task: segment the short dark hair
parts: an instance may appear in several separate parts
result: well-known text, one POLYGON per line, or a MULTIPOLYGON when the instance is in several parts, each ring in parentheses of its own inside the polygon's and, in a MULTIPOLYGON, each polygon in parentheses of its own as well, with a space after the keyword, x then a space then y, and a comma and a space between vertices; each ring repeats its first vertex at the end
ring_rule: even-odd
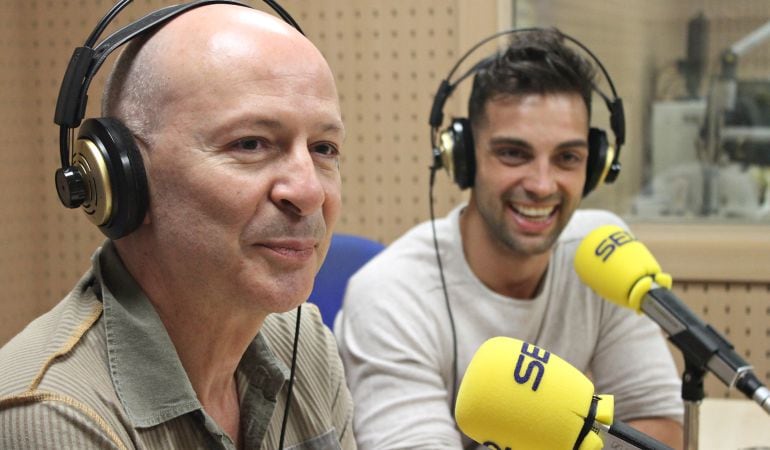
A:
POLYGON ((591 62, 566 45, 562 33, 555 29, 535 29, 537 30, 515 32, 508 47, 503 51, 491 56, 484 66, 475 73, 468 109, 469 120, 474 125, 484 118, 484 107, 488 101, 502 95, 518 96, 533 94, 576 93, 583 97, 590 118, 592 93, 594 88, 595 69, 591 62))

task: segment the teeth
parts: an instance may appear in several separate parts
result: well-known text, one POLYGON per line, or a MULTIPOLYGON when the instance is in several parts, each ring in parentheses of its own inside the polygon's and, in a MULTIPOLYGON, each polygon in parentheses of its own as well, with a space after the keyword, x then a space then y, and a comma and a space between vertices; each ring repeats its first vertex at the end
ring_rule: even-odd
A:
POLYGON ((556 206, 544 207, 536 207, 530 206, 516 205, 514 208, 516 212, 530 219, 540 220, 544 220, 548 218, 554 210, 556 206))

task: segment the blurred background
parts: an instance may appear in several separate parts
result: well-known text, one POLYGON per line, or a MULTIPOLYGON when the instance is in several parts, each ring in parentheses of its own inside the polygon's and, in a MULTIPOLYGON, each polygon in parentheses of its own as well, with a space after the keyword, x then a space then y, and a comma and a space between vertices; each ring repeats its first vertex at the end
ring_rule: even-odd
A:
MULTIPOLYGON (((625 103, 627 138, 620 157, 624 167, 616 184, 602 186, 584 201, 585 207, 610 209, 623 216, 675 279, 675 290, 700 316, 720 329, 755 366, 758 374, 770 385, 770 57, 770 6, 766 0, 393 0, 285 0, 281 1, 330 61, 338 83, 347 134, 342 159, 344 211, 337 231, 364 236, 386 244, 429 216, 428 188, 430 157, 428 114, 436 88, 460 56, 481 38, 510 27, 555 26, 586 44, 604 63, 625 103)), ((58 130, 52 120, 60 82, 70 55, 114 2, 110 0, 3 0, 0 4, 0 201, 4 208, 0 224, 0 345, 61 299, 90 265, 90 255, 104 238, 80 212, 61 207, 52 181, 59 161, 58 130)), ((439 217, 466 197, 440 172, 435 183, 435 207, 439 217)), ((136 0, 115 21, 108 32, 172 1, 136 0)), ((464 116, 470 82, 461 85, 447 103, 445 116, 464 116)), ((110 58, 89 90, 91 99, 86 117, 98 116, 99 97, 110 58)), ((592 125, 609 129, 607 111, 596 98, 592 125)), ((712 397, 736 396, 711 378, 706 391, 712 397)), ((468 67, 505 42, 503 38, 486 46, 469 59, 468 67)), ((254 6, 268 10, 261 2, 251 1, 254 6)), ((609 91, 604 79, 598 87, 609 91)))

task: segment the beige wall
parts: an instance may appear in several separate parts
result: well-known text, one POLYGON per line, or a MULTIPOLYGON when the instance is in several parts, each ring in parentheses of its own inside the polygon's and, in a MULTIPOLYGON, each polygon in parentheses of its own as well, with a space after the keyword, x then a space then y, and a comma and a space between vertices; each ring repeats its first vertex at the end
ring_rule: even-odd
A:
MULTIPOLYGON (((659 68, 682 56, 684 23, 698 8, 724 17, 713 26, 736 38, 761 23, 766 3, 761 0, 724 1, 616 0, 520 0, 516 2, 484 0, 397 0, 389 2, 370 0, 285 0, 281 3, 291 12, 329 60, 337 78, 348 135, 342 160, 344 212, 338 230, 363 235, 388 243, 415 224, 428 218, 428 167, 430 163, 427 116, 435 90, 459 55, 482 37, 511 24, 514 10, 517 25, 558 26, 590 47, 607 66, 627 107, 628 143, 623 152, 624 171, 615 186, 601 188, 586 200, 586 205, 623 212, 642 183, 646 122, 653 90, 651 79, 659 68)), ((53 185, 53 174, 58 164, 57 130, 52 122, 53 108, 64 68, 74 47, 79 44, 114 0, 5 0, 0 3, 0 195, 4 213, 0 223, 0 282, 5 287, 0 302, 0 344, 7 340, 29 320, 52 306, 68 291, 88 266, 90 254, 103 237, 80 213, 60 207, 53 185)), ((759 308, 750 336, 758 344, 750 359, 764 363, 762 377, 770 377, 767 321, 770 311, 759 308)), ((442 215, 465 196, 440 172, 435 191, 437 214, 442 215)), ((123 24, 172 1, 135 1, 116 21, 123 24)), ((463 85, 447 104, 446 115, 463 115, 468 86, 463 85)), ((770 276, 752 280, 753 297, 767 302, 770 276)), ((751 72, 767 66, 768 50, 761 50, 744 68, 751 72)), ((96 115, 102 76, 92 85, 89 116, 96 115)), ((595 125, 607 128, 606 110, 596 107, 595 125)), ((723 286, 731 280, 718 280, 723 286)))

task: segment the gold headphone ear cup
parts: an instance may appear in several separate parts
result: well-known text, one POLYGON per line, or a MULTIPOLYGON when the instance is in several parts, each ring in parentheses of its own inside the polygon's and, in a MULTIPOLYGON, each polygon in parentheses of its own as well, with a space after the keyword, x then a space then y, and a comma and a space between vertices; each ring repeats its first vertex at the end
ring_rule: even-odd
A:
POLYGON ((112 239, 118 239, 137 229, 144 219, 148 202, 148 193, 146 175, 142 158, 132 134, 120 121, 112 118, 98 118, 85 120, 79 130, 77 148, 72 161, 82 157, 85 162, 79 165, 84 169, 87 188, 89 193, 87 201, 83 203, 84 210, 105 235, 112 239))
POLYGON ((454 156, 455 142, 453 133, 450 127, 438 133, 438 155, 434 155, 438 157, 437 167, 443 167, 446 171, 452 180, 454 180, 454 156))
POLYGON ((610 179, 609 175, 612 169, 614 159, 615 159, 616 150, 612 145, 608 144, 606 148, 606 154, 604 167, 602 169, 601 175, 598 182, 601 183, 609 183, 614 181, 614 178, 610 179))
POLYGON ((80 205, 90 221, 99 227, 108 222, 113 210, 112 197, 113 199, 110 171, 108 165, 108 157, 101 141, 88 136, 84 136, 76 141, 72 156, 72 166, 81 176, 83 187, 83 198, 80 205))

